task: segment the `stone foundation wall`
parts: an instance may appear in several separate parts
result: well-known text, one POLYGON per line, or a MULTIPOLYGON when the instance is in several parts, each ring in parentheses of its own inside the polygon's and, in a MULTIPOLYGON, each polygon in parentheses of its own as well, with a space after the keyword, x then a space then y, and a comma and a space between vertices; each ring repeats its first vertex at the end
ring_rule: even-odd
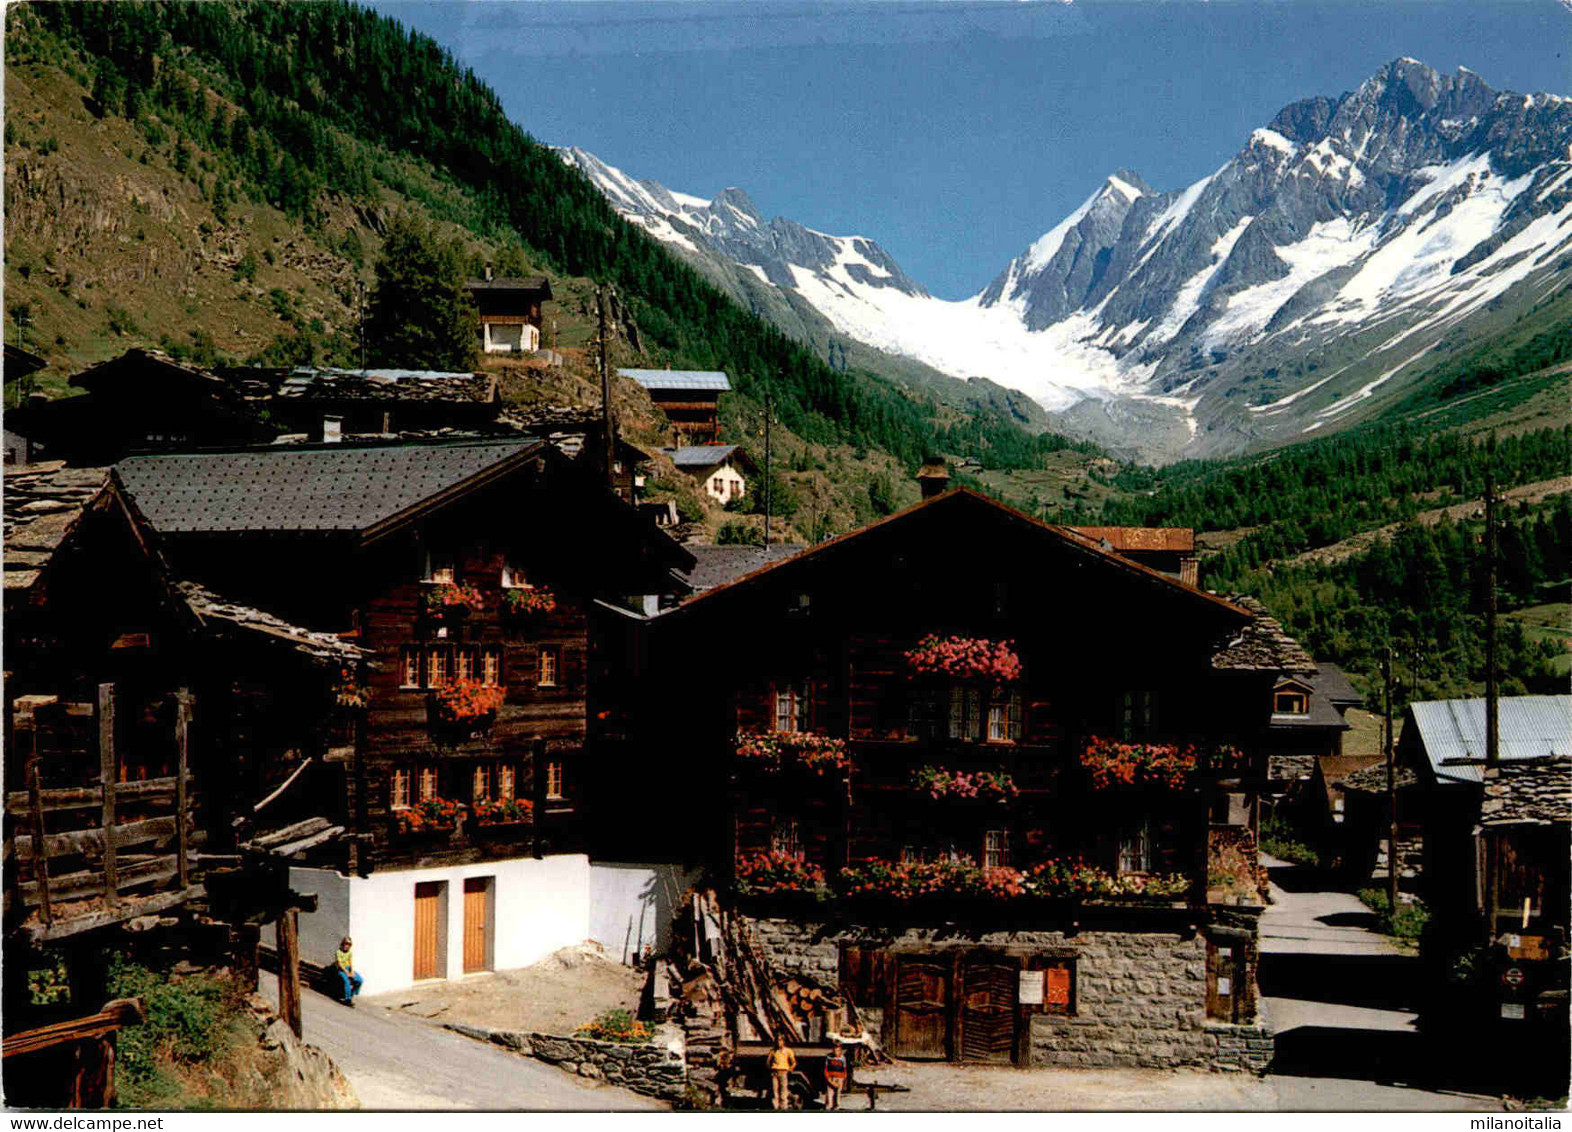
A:
POLYGON ((446 1028, 481 1041, 488 1041, 526 1056, 530 1056, 586 1078, 605 1081, 641 1094, 679 1101, 686 1095, 687 1069, 681 1027, 662 1025, 653 1044, 633 1045, 530 1032, 491 1030, 459 1023, 448 1023, 446 1028))
MULTIPOLYGON (((749 922, 769 961, 780 970, 832 982, 838 977, 840 945, 930 950, 985 947, 1031 952, 1038 949, 1076 956, 1075 1016, 1037 1014, 1030 1017, 1028 1062, 1031 1066, 1164 1068, 1181 1066, 1260 1070, 1270 1058, 1270 1031, 1260 1025, 1235 1026, 1206 1019, 1206 937, 1154 931, 1083 930, 1073 935, 1058 931, 957 932, 953 929, 910 929, 897 933, 881 933, 848 926, 774 919, 754 919, 749 922)), ((884 1040, 882 1011, 858 1008, 867 1027, 884 1040)))

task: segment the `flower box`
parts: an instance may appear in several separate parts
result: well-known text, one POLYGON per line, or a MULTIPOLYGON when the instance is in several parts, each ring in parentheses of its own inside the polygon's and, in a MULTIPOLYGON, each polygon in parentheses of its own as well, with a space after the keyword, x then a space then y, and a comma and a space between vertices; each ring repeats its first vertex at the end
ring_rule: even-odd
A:
POLYGON ((464 808, 462 803, 438 797, 431 797, 418 802, 409 807, 394 811, 400 833, 411 835, 449 835, 456 829, 459 817, 464 808))
POLYGON ((1192 886, 1191 878, 1181 873, 1158 874, 1138 873, 1114 874, 1078 859, 1070 860, 1053 859, 1036 864, 1027 872, 1023 886, 1033 897, 1102 902, 1137 902, 1166 904, 1185 898, 1192 886))
POLYGON ((969 898, 1008 899, 1024 895, 1023 874, 1010 867, 982 867, 968 860, 942 860, 931 862, 894 862, 874 861, 842 869, 838 878, 840 888, 848 898, 868 898, 904 901, 931 898, 969 898))
POLYGON ((782 852, 758 853, 741 859, 735 863, 734 882, 737 893, 742 896, 797 896, 819 900, 830 897, 823 870, 794 854, 782 852))
POLYGON ((527 827, 533 823, 533 803, 526 799, 509 799, 505 800, 488 800, 475 803, 472 808, 475 820, 477 830, 500 832, 506 830, 527 827))
POLYGON ((803 732, 765 732, 761 733, 738 733, 735 738, 735 754, 739 760, 776 772, 793 764, 813 771, 818 775, 846 773, 851 764, 845 740, 817 733, 803 732))
POLYGON ((553 592, 549 588, 532 586, 510 587, 502 591, 501 609, 505 615, 515 618, 523 618, 544 616, 554 611, 557 606, 557 601, 553 592))
POLYGON ((487 605, 484 596, 475 586, 449 583, 442 583, 430 587, 422 596, 422 611, 428 617, 439 620, 461 620, 473 613, 482 613, 487 605))
POLYGON ((913 678, 926 677, 975 682, 995 686, 1013 683, 1022 677, 1022 663, 1012 647, 1013 642, 954 636, 944 637, 929 635, 903 656, 913 678))
POLYGON ((924 766, 913 771, 912 786, 936 801, 953 801, 1003 804, 1015 798, 1019 792, 1012 776, 1002 772, 982 771, 972 772, 956 771, 930 766, 924 766))
POLYGON ((428 722, 434 733, 445 739, 459 740, 486 733, 494 723, 505 697, 504 689, 498 686, 485 685, 473 680, 458 680, 444 685, 430 693, 428 700, 428 722))

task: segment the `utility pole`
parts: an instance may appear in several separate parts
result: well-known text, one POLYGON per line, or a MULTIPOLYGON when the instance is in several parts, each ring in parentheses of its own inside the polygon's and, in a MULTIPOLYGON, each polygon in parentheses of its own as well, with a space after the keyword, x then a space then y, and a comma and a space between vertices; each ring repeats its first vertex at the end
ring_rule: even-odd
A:
POLYGON ((614 430, 612 416, 611 391, 609 369, 608 331, 605 286, 598 286, 596 290, 598 322, 598 346, 602 407, 602 460, 604 477, 608 485, 614 486, 613 468, 614 430))
POLYGON ((366 347, 367 349, 365 318, 365 284, 363 280, 357 280, 357 330, 359 345, 359 358, 361 371, 366 369, 366 347))
POLYGON ((1489 444, 1491 470, 1487 471, 1485 480, 1486 626, 1485 654, 1486 659, 1486 766, 1495 767, 1499 759, 1497 654, 1497 555, 1495 501, 1495 479, 1493 471, 1494 439, 1494 433, 1489 444))
POLYGON ((1389 915, 1395 917, 1398 906, 1399 873, 1398 856, 1398 821, 1395 766, 1395 747, 1393 734, 1392 685, 1392 651, 1389 644, 1383 654, 1382 669, 1384 687, 1385 747, 1389 820, 1388 839, 1388 881, 1389 915))
POLYGON ((766 549, 769 545, 772 501, 771 496, 771 427, 770 396, 767 391, 764 395, 764 433, 765 455, 764 478, 764 521, 763 544, 766 549))

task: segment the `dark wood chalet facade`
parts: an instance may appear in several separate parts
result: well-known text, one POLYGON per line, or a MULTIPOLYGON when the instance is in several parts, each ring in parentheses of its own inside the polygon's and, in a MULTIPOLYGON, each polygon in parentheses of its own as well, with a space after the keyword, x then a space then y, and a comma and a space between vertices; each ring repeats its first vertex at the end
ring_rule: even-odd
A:
POLYGON ((1254 1063, 1254 927, 1261 895, 1252 835, 1255 793, 1266 777, 1273 684, 1286 659, 1248 611, 963 489, 694 597, 656 620, 649 633, 639 718, 654 723, 596 778, 608 792, 623 789, 623 817, 602 813, 602 825, 625 829, 634 811, 685 804, 694 813, 689 851, 731 879, 775 962, 848 983, 860 1007, 883 1017, 885 1043, 906 1056, 1043 1064, 1254 1063), (812 886, 835 893, 829 902, 782 910, 812 886), (1144 1023, 1155 1016, 1180 1029, 1158 1038, 1144 1023), (1142 989, 1121 982, 1133 959, 1142 989), (667 727, 680 703, 680 736, 667 727))
POLYGON ((297 870, 315 869, 332 916, 309 916, 302 926, 305 958, 328 962, 339 934, 386 935, 400 942, 365 958, 367 977, 385 988, 463 971, 525 965, 509 934, 531 887, 516 865, 581 850, 591 609, 643 607, 643 595, 669 592, 692 559, 583 468, 542 440, 522 439, 361 447, 346 444, 129 459, 117 467, 130 495, 163 539, 181 574, 314 629, 333 633, 366 651, 365 674, 338 691, 355 720, 326 758, 334 770, 308 789, 287 785, 272 824, 291 820, 342 831, 296 857, 297 870), (391 874, 409 875, 393 892, 391 874))

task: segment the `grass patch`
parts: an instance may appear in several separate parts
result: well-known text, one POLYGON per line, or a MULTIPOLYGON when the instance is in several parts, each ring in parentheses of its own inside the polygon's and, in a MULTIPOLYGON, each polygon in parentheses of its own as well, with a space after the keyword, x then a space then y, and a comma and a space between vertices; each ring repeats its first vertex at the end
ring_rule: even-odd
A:
POLYGON ((1273 814, 1262 819, 1260 825, 1260 844, 1263 851, 1276 858, 1294 864, 1320 867, 1323 863, 1320 852, 1303 840, 1303 834, 1286 818, 1273 814))
POLYGON ((1395 913, 1391 908, 1387 892, 1384 888, 1366 887, 1357 892, 1359 899, 1376 914, 1379 931, 1394 938, 1417 943, 1431 916, 1422 902, 1404 903, 1400 901, 1395 913))
POLYGON ((236 981, 224 975, 202 972, 179 976, 157 971, 117 955, 110 966, 109 990, 114 997, 141 997, 147 1010, 147 1023, 122 1029, 118 1040, 116 1077, 119 1106, 131 1108, 191 1108, 228 1107, 237 1103, 224 1086, 227 1066, 239 1051, 254 1041, 242 1016, 244 991, 236 981))

